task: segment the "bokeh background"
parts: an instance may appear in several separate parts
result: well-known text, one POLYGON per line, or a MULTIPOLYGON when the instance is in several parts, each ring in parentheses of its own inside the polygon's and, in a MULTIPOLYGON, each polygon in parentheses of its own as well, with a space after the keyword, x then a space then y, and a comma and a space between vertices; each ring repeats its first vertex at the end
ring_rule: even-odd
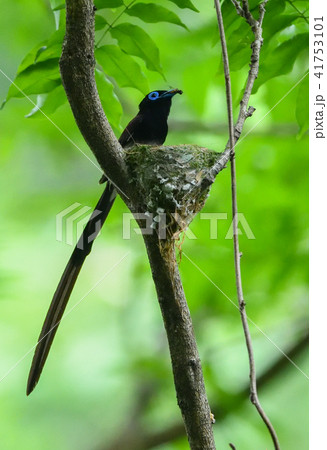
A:
MULTIPOLYGON (((71 298, 68 310, 74 307, 61 324, 39 385, 30 397, 25 397, 25 386, 35 343, 52 296, 72 249, 70 245, 56 240, 56 215, 75 202, 94 207, 102 189, 98 184, 100 172, 72 143, 94 159, 79 133, 67 103, 50 115, 51 121, 38 116, 25 118, 33 107, 27 98, 13 98, 0 112, 1 209, 0 278, 0 448, 7 450, 19 449, 110 449, 157 448, 161 450, 188 449, 188 444, 180 429, 180 414, 176 401, 165 333, 141 236, 132 233, 130 241, 122 239, 122 214, 128 211, 120 199, 116 202, 110 217, 85 264, 71 298)), ((308 138, 305 125, 307 114, 307 77, 299 83, 307 68, 307 49, 294 46, 297 56, 289 72, 266 81, 250 100, 257 112, 246 123, 242 140, 237 147, 237 162, 239 206, 256 239, 248 239, 244 232, 240 237, 244 289, 259 377, 265 374, 259 389, 261 402, 276 428, 283 449, 300 450, 308 448, 308 373, 306 345, 302 343, 307 333, 308 268, 308 138), (296 367, 282 355, 281 351, 291 355, 296 367)), ((248 360, 238 311, 234 276, 232 240, 226 238, 231 222, 230 174, 228 169, 219 174, 203 213, 227 213, 227 219, 218 221, 218 239, 210 239, 209 221, 196 218, 190 227, 197 239, 185 238, 180 268, 199 346, 208 394, 216 420, 214 427, 217 448, 228 448, 229 441, 241 450, 261 450, 272 447, 267 432, 244 390, 248 382, 248 360)), ((191 31, 168 23, 146 24, 135 18, 123 19, 143 27, 158 45, 166 81, 157 73, 147 70, 143 62, 138 60, 152 89, 181 88, 185 94, 174 98, 167 144, 195 143, 222 152, 228 135, 222 70, 213 3, 193 0, 200 13, 166 2, 191 31)), ((28 4, 23 0, 1 1, 0 40, 1 70, 12 79, 22 59, 39 42, 48 38, 55 28, 54 17, 48 2, 39 0, 28 4)), ((143 96, 137 89, 114 87, 123 108, 122 127, 134 116, 143 96)), ((307 27, 306 20, 301 18, 273 35, 273 42, 285 42, 307 27)), ((233 93, 236 113, 248 66, 232 72, 233 93)), ((0 98, 5 100, 10 82, 0 73, 0 98)), ((244 42, 232 31, 228 34, 230 45, 242 46, 244 42)), ((285 14, 297 14, 290 2, 285 2, 285 14)), ((114 18, 120 10, 105 10, 104 17, 114 18)), ((294 2, 303 12, 308 2, 294 2)), ((273 28, 273 16, 265 19, 273 28)), ((269 65, 269 52, 262 64, 269 65)))

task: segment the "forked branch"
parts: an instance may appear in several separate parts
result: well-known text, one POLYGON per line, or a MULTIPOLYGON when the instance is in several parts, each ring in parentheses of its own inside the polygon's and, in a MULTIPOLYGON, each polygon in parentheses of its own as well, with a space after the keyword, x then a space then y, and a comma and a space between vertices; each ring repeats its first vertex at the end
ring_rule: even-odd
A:
MULTIPOLYGON (((153 192, 138 190, 140 180, 139 176, 134 180, 131 174, 131 166, 127 165, 128 155, 123 150, 115 137, 103 111, 96 87, 94 75, 95 64, 94 51, 94 5, 92 0, 66 0, 66 34, 60 64, 61 75, 66 93, 77 124, 87 143, 97 159, 104 173, 114 183, 125 202, 133 213, 148 213, 153 192)), ((180 407, 191 449, 214 450, 215 446, 212 428, 212 421, 204 384, 202 369, 190 315, 182 285, 175 256, 175 240, 169 236, 160 240, 156 229, 152 235, 143 235, 147 251, 167 334, 172 364, 178 403, 180 407)), ((194 214, 198 206, 203 207, 209 185, 203 191, 195 189, 193 194, 198 196, 197 203, 193 197, 194 214)), ((197 153, 201 160, 211 160, 210 152, 206 150, 188 154, 187 161, 194 161, 197 153)), ((160 191, 156 198, 161 201, 164 191, 159 177, 150 187, 154 192, 160 191)), ((154 177, 163 175, 154 169, 159 164, 153 164, 153 170, 148 167, 149 173, 154 177)), ((181 212, 188 213, 191 203, 181 204, 181 212)), ((185 164, 175 173, 185 176, 185 164)), ((157 148, 158 153, 150 152, 152 158, 162 153, 157 148)), ((164 161, 163 167, 171 167, 164 161)), ((162 206, 158 204, 156 210, 160 210, 162 206)), ((191 172, 196 175, 195 167, 191 172)), ((178 230, 178 223, 173 231, 178 230)), ((201 178, 202 171, 198 169, 201 178)), ((165 183, 166 189, 169 183, 165 183)))
MULTIPOLYGON (((235 153, 234 149, 235 143, 235 136, 237 140, 242 130, 244 121, 249 114, 247 106, 252 90, 253 84, 258 74, 259 66, 259 59, 262 42, 262 26, 267 0, 260 4, 259 9, 259 17, 258 21, 255 20, 250 11, 248 0, 242 0, 242 7, 237 0, 232 0, 238 14, 242 16, 250 26, 254 34, 255 39, 252 45, 252 50, 250 70, 246 87, 241 103, 239 116, 237 124, 234 131, 230 72, 229 65, 227 47, 224 30, 222 14, 219 0, 215 0, 216 11, 221 41, 223 63, 224 67, 229 128, 229 137, 228 152, 230 156, 231 168, 231 180, 233 225, 234 261, 238 301, 248 354, 250 370, 250 398, 267 427, 273 441, 276 450, 280 449, 277 435, 267 415, 261 405, 259 401, 257 390, 256 372, 253 347, 246 312, 243 292, 240 261, 241 255, 239 247, 238 232, 237 228, 238 220, 236 170, 235 153)), ((229 445, 234 448, 232 444, 229 445)))

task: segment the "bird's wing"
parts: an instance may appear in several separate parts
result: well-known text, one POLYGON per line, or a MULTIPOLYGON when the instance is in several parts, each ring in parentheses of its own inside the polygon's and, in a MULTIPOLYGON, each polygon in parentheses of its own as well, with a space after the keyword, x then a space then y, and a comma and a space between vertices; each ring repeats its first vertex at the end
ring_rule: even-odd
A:
MULTIPOLYGON (((131 120, 122 133, 119 139, 119 142, 123 148, 127 148, 133 146, 137 141, 135 138, 135 130, 137 130, 142 123, 142 118, 139 114, 133 119, 131 120)), ((108 181, 107 175, 103 174, 99 181, 100 185, 108 181)))
POLYGON ((105 189, 92 214, 74 250, 62 276, 55 292, 41 331, 34 355, 29 375, 27 387, 27 396, 32 392, 38 381, 47 358, 50 348, 63 315, 71 293, 83 264, 92 247, 93 243, 109 213, 117 194, 115 188, 111 183, 107 183, 105 189))
POLYGON ((138 114, 138 115, 133 118, 126 127, 120 137, 119 140, 120 143, 123 148, 126 148, 131 146, 138 142, 138 137, 135 136, 135 132, 139 129, 142 124, 142 116, 138 114))

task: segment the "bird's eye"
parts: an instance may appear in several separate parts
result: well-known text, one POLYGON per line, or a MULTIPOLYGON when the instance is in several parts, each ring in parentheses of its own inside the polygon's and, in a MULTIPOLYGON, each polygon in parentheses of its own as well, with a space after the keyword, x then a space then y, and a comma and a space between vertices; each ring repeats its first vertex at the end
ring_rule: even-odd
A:
POLYGON ((151 100, 155 100, 159 97, 159 93, 155 91, 156 92, 151 92, 148 96, 149 99, 151 100))

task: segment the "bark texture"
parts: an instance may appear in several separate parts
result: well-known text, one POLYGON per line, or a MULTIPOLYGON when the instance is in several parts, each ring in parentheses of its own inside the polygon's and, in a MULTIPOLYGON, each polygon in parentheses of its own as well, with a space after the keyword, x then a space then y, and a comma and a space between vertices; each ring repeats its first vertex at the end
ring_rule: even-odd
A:
POLYGON ((159 240, 156 236, 144 236, 145 242, 158 297, 159 302, 163 317, 168 340, 171 357, 178 404, 181 410, 191 449, 201 450, 206 449, 215 449, 212 428, 211 414, 205 390, 203 375, 189 310, 183 289, 176 260, 174 241, 168 239, 164 242, 159 240))
MULTIPOLYGON (((210 182, 202 183, 204 176, 221 156, 213 156, 213 152, 202 148, 199 154, 207 163, 204 168, 191 168, 194 183, 184 197, 185 175, 183 168, 190 172, 189 160, 195 161, 194 156, 198 151, 191 148, 182 151, 187 160, 180 161, 179 176, 168 168, 175 165, 164 164, 164 170, 168 169, 168 176, 172 177, 161 184, 163 192, 158 194, 161 172, 156 171, 155 157, 147 170, 158 175, 158 183, 147 187, 157 192, 141 192, 138 177, 131 177, 131 167, 128 163, 128 158, 118 142, 103 111, 97 90, 94 75, 95 64, 94 53, 94 6, 92 0, 66 0, 66 34, 60 64, 60 69, 64 87, 78 127, 107 177, 113 182, 125 202, 133 213, 147 213, 149 204, 147 198, 171 198, 180 200, 181 211, 185 211, 185 218, 191 218, 204 204, 209 188, 215 177, 211 177, 210 182), (169 180, 173 188, 167 192, 169 180), (183 208, 183 200, 187 207, 183 208)), ((144 236, 149 259, 168 338, 178 403, 180 407, 191 449, 198 450, 215 450, 210 410, 206 394, 201 366, 190 315, 183 289, 176 261, 174 240, 169 233, 167 239, 159 239, 158 231, 154 229, 152 234, 144 236)), ((176 220, 172 220, 169 226, 174 235, 184 229, 176 220)), ((140 225, 144 225, 144 220, 137 219, 140 225)), ((176 150, 167 148, 167 154, 176 150)), ((167 212, 172 215, 174 208, 167 212)), ((139 171, 134 166, 134 174, 139 171)))
POLYGON ((76 122, 86 142, 94 154, 104 172, 117 188, 120 194, 128 198, 129 185, 123 155, 123 150, 114 134, 103 110, 97 90, 94 73, 95 68, 94 45, 94 6, 92 0, 67 0, 66 5, 67 14, 66 27, 66 33, 60 63, 61 78, 76 122))

